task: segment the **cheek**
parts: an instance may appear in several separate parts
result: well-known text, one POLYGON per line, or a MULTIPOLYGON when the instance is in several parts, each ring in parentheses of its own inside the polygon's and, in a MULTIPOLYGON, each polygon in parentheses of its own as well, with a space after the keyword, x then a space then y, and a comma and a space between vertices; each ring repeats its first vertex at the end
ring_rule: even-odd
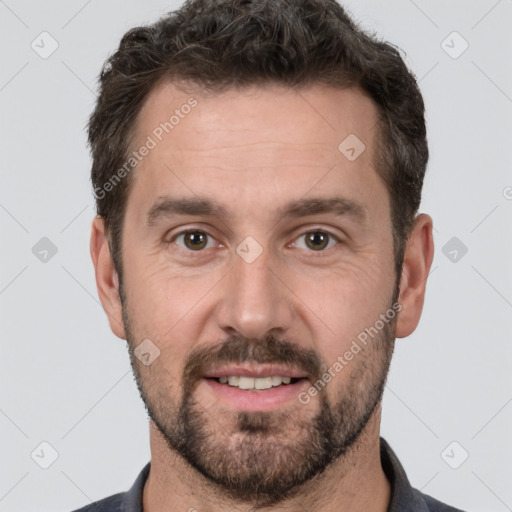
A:
POLYGON ((202 299, 212 290, 222 277, 221 273, 212 273, 192 274, 189 269, 180 270, 158 262, 152 263, 142 259, 133 259, 125 274, 130 277, 127 282, 127 289, 130 309, 137 338, 149 338, 156 342, 163 353, 168 353, 173 360, 177 360, 183 355, 189 353, 191 340, 198 339, 202 323, 197 314, 204 308, 202 299))
POLYGON ((306 273, 288 273, 288 281, 294 284, 290 286, 301 300, 297 305, 297 311, 301 316, 304 323, 311 329, 315 347, 328 366, 350 349, 352 343, 363 330, 372 326, 389 308, 394 288, 394 278, 393 261, 384 261, 377 255, 366 254, 364 258, 355 258, 337 266, 335 270, 317 270, 306 273))

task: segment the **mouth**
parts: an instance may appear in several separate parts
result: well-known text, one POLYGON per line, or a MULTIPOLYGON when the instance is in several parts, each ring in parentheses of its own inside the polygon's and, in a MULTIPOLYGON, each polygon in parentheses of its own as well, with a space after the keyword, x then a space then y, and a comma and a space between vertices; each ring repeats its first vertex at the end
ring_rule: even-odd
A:
POLYGON ((264 366, 259 368, 239 367, 232 367, 210 372, 204 376, 203 380, 215 395, 216 401, 220 401, 231 408, 247 412, 266 411, 278 408, 291 401, 297 402, 297 397, 301 390, 307 386, 309 382, 308 376, 303 372, 289 368, 264 366))
POLYGON ((297 383, 301 378, 294 378, 287 376, 276 376, 254 377, 235 375, 231 375, 229 376, 224 376, 213 379, 220 384, 227 384, 228 386, 235 387, 241 390, 250 391, 261 391, 265 390, 297 383))

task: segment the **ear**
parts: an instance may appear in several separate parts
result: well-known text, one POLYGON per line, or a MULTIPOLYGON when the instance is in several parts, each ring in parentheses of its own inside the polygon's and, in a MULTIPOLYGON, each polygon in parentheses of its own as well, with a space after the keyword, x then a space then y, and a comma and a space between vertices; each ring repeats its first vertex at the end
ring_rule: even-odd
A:
POLYGON ((416 217, 413 229, 407 241, 405 251, 400 283, 398 300, 402 307, 397 319, 396 330, 396 336, 401 339, 411 334, 416 328, 420 319, 423 307, 427 280, 433 259, 434 247, 432 232, 433 224, 431 217, 422 213, 416 217))
POLYGON ((107 315, 112 332, 118 337, 122 339, 126 339, 122 315, 122 307, 118 287, 119 287, 118 278, 111 255, 105 228, 104 220, 100 216, 96 216, 93 221, 91 231, 90 248, 91 256, 95 270, 96 283, 100 300, 104 310, 107 315))

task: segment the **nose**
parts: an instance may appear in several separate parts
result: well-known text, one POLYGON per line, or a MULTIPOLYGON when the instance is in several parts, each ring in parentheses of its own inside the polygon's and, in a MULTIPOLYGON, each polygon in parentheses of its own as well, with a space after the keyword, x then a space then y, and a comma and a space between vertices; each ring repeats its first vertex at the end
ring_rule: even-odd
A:
POLYGON ((235 254, 233 258, 232 269, 223 281, 222 296, 217 306, 217 317, 218 327, 230 335, 235 331, 248 339, 262 339, 271 332, 275 335, 279 333, 282 335, 290 329, 293 315, 292 295, 279 277, 277 269, 271 265, 267 255, 264 251, 255 261, 249 262, 235 254))

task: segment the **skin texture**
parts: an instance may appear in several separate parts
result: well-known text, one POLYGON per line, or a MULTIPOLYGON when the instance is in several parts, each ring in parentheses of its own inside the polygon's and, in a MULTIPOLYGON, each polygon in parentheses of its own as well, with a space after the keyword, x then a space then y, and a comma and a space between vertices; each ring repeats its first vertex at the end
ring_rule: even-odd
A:
POLYGON ((421 314, 427 277, 433 257, 432 222, 429 216, 418 215, 407 245, 397 298, 389 195, 373 166, 373 153, 378 133, 376 109, 371 100, 354 88, 342 90, 316 85, 298 91, 271 85, 214 94, 184 92, 165 82, 152 91, 138 118, 134 147, 140 147, 156 127, 193 96, 199 104, 137 165, 124 219, 122 291, 113 264, 102 219, 97 217, 92 224, 91 251, 100 298, 115 336, 128 341, 132 366, 149 415, 152 465, 143 496, 144 511, 175 510, 251 510, 386 511, 391 490, 380 465, 379 447, 380 401, 395 338, 408 336, 416 327, 421 314), (306 404, 295 397, 250 413, 234 400, 218 393, 204 378, 205 370, 236 362, 256 370, 266 361, 295 367, 307 376, 294 389, 304 392, 351 347, 352 342, 399 301, 401 311, 306 404), (198 214, 162 216, 150 227, 147 223, 147 211, 163 196, 212 199, 227 210, 226 216, 198 214), (336 196, 357 205, 362 214, 325 212, 290 218, 281 216, 280 209, 291 201, 307 198, 331 198, 336 196), (366 147, 362 154, 352 162, 337 149, 348 134, 356 134, 366 147), (147 367, 132 354, 134 348, 148 338, 160 349, 160 356, 147 367), (262 251, 250 264, 236 250, 249 235, 254 240, 248 252, 262 251), (188 230, 210 235, 199 252, 182 233, 188 230), (320 231, 333 236, 308 244, 308 235, 320 231))

